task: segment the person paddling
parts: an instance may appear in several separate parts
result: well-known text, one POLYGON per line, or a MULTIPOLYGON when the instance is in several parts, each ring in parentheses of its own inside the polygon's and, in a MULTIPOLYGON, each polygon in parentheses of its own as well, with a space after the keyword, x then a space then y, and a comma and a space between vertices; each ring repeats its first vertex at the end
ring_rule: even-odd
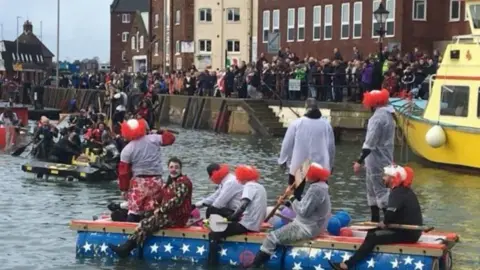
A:
POLYGON ((207 168, 207 172, 212 182, 218 186, 215 192, 206 198, 203 199, 191 206, 197 208, 207 207, 206 214, 206 218, 209 218, 211 214, 217 214, 226 217, 230 216, 240 205, 241 196, 243 191, 243 185, 237 181, 237 179, 234 174, 230 173, 229 165, 223 164, 212 163, 207 168))
MULTIPOLYGON (((290 223, 268 234, 255 258, 251 267, 258 268, 268 261, 275 252, 278 245, 285 245, 291 243, 316 237, 325 231, 326 224, 331 213, 331 205, 328 185, 326 183, 330 174, 330 170, 323 168, 320 164, 314 163, 309 166, 305 177, 307 182, 311 183, 305 194, 304 198, 300 202, 300 198, 293 195, 289 199, 296 214, 295 219, 290 223)), ((294 191, 290 189, 286 192, 291 195, 294 191)))
POLYGON ((414 176, 413 170, 409 167, 403 167, 395 165, 391 165, 384 168, 384 175, 383 177, 384 183, 391 191, 388 200, 384 221, 378 224, 378 229, 369 231, 363 243, 350 259, 344 262, 340 263, 329 262, 333 269, 340 270, 352 269, 372 252, 375 246, 382 245, 406 243, 416 243, 422 235, 422 231, 416 230, 403 230, 389 229, 387 225, 392 224, 412 225, 421 226, 423 223, 422 211, 417 197, 411 188, 414 176))

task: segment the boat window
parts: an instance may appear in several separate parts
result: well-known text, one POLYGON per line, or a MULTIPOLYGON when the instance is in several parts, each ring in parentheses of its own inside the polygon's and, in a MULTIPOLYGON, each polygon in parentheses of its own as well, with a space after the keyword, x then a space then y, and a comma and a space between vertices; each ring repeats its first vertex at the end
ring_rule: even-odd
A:
POLYGON ((441 89, 442 89, 441 94, 440 115, 444 116, 448 116, 467 117, 468 113, 469 95, 469 86, 461 86, 443 85, 441 89))
POLYGON ((480 4, 470 4, 470 10, 471 18, 473 25, 474 29, 479 29, 480 27, 480 4))

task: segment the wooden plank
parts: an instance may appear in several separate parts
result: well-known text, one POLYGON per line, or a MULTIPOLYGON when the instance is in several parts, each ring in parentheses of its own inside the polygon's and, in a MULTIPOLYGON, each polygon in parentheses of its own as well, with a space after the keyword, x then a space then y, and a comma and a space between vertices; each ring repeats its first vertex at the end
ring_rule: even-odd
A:
POLYGON ((187 123, 189 111, 190 111, 191 101, 192 103, 192 97, 189 97, 187 101, 186 108, 185 106, 185 111, 183 115, 182 124, 181 123, 182 128, 185 128, 187 123))
POLYGON ((204 108, 206 103, 206 99, 204 98, 201 99, 200 105, 197 111, 195 117, 194 115, 194 120, 192 128, 194 129, 198 129, 200 122, 200 121, 202 117, 204 108))
POLYGON ((219 113, 218 113, 214 128, 215 133, 216 132, 219 132, 220 126, 221 128, 222 123, 225 113, 228 108, 227 106, 227 102, 224 98, 221 103, 219 113))

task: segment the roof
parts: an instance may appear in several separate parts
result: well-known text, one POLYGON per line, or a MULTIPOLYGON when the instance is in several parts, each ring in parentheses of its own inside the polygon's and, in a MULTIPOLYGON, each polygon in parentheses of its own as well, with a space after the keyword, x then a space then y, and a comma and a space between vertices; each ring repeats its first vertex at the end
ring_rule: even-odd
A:
POLYGON ((41 45, 37 44, 32 44, 18 43, 18 56, 17 53, 17 46, 16 42, 12 41, 0 41, 1 58, 3 61, 4 66, 7 71, 13 71, 13 64, 17 62, 22 64, 23 69, 43 69, 45 66, 42 51, 41 45))
POLYGON ((148 12, 149 10, 149 0, 114 0, 111 5, 111 12, 133 12, 137 11, 144 12, 148 12))
POLYGON ((18 39, 20 43, 29 44, 36 44, 41 46, 42 53, 43 57, 54 57, 54 54, 44 45, 42 41, 40 41, 36 35, 31 32, 24 32, 16 39, 18 39))

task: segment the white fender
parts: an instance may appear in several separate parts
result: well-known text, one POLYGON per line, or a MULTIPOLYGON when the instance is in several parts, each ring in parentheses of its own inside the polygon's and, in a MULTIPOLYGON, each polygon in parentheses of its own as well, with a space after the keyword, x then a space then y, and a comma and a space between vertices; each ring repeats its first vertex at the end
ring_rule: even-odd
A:
POLYGON ((434 148, 438 148, 442 146, 446 143, 446 135, 443 129, 440 125, 436 125, 429 129, 425 136, 425 139, 428 145, 434 148))

